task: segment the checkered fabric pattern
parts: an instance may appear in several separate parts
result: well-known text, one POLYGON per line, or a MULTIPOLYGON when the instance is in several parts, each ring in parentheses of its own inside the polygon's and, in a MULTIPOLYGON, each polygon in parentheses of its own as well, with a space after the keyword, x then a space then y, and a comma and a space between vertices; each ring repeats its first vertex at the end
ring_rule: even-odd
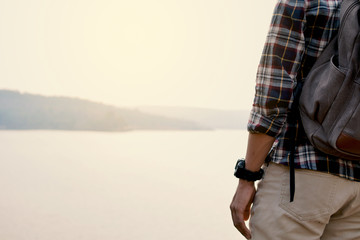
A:
POLYGON ((326 155, 315 149, 307 139, 300 123, 290 124, 287 120, 293 97, 293 90, 297 82, 305 78, 309 70, 332 37, 337 33, 340 23, 339 19, 341 0, 279 0, 275 8, 257 73, 254 103, 251 112, 248 124, 248 132, 263 133, 277 138, 268 156, 268 160, 289 166, 290 144, 289 128, 296 127, 298 141, 295 153, 295 168, 315 170, 330 173, 351 180, 360 181, 360 162, 343 160, 326 155))

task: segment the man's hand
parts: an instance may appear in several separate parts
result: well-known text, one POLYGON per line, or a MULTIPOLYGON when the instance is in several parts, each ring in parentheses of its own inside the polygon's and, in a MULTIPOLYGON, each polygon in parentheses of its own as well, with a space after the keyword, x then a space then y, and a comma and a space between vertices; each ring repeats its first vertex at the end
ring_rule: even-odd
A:
MULTIPOLYGON (((237 189, 230 206, 231 210, 233 223, 236 228, 242 233, 242 235, 248 239, 251 239, 251 234, 249 229, 245 226, 245 221, 249 219, 250 213, 250 207, 253 201, 256 192, 254 182, 250 182, 245 180, 239 179, 239 183, 237 189)), ((264 163, 264 161, 274 142, 275 138, 265 134, 257 133, 249 133, 247 150, 245 158, 246 164, 245 162, 246 169, 254 172, 258 171, 264 163)))
POLYGON ((256 190, 255 189, 254 182, 250 182, 245 180, 239 179, 239 183, 231 204, 230 207, 234 226, 238 229, 245 238, 251 239, 251 234, 249 229, 245 226, 245 221, 249 219, 250 213, 250 207, 253 201, 256 190))

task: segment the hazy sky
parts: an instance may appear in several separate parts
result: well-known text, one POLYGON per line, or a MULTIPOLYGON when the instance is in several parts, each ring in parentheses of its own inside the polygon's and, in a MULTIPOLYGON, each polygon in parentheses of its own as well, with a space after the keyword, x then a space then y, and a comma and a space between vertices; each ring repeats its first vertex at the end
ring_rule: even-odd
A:
POLYGON ((243 0, 10 0, 0 0, 0 88, 47 95, 59 95, 83 98, 119 106, 156 105, 201 107, 225 109, 249 109, 253 99, 255 74, 276 0, 247 1, 243 0))

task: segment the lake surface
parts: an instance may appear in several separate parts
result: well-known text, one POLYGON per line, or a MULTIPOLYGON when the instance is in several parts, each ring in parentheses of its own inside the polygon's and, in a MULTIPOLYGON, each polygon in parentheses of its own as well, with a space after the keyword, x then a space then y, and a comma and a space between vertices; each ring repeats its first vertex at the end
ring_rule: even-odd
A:
POLYGON ((245 155, 247 132, 238 130, 218 130, 216 131, 139 131, 119 133, 52 131, 0 131, 0 140, 1 146, 0 165, 0 239, 9 240, 166 240, 220 240, 243 239, 232 224, 229 206, 238 181, 232 175, 236 159, 245 155))

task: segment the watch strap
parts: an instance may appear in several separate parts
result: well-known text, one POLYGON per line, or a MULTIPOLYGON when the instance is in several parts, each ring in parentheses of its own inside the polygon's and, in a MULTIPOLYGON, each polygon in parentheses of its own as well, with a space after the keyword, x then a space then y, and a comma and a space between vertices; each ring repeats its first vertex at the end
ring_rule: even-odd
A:
POLYGON ((264 173, 264 171, 265 170, 261 169, 258 171, 254 172, 246 169, 245 166, 245 160, 243 159, 237 161, 237 166, 236 164, 234 175, 235 177, 249 181, 256 181, 261 179, 264 173), (242 160, 241 164, 238 163, 242 160), (240 165, 241 167, 238 166, 240 165))

